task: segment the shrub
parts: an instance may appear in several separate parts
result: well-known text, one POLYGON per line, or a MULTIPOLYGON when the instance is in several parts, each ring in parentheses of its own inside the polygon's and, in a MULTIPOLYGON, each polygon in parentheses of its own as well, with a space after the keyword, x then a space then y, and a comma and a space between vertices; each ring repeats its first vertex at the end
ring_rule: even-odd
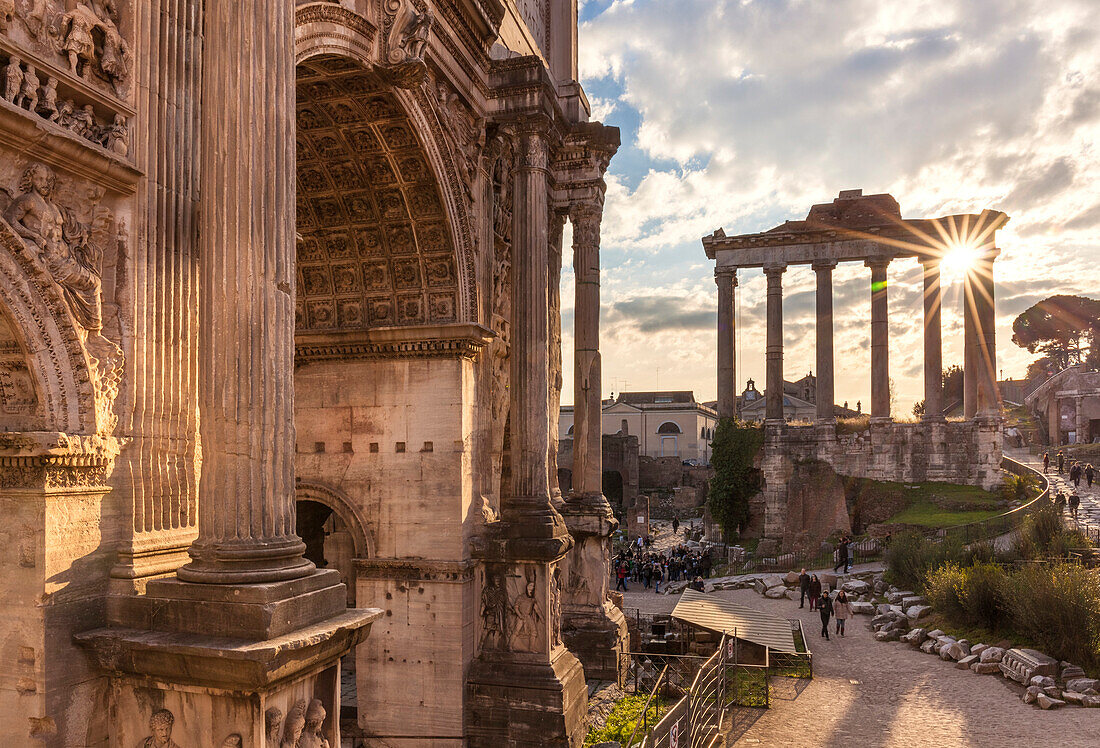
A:
POLYGON ((1008 616, 1006 609, 1006 594, 1009 577, 1006 571, 995 563, 977 563, 966 571, 965 583, 961 591, 960 600, 968 619, 988 629, 995 629, 1007 622, 1008 616))
POLYGON ((1065 558, 1071 549, 1090 546, 1088 538, 1078 530, 1066 528, 1062 511, 1055 504, 1046 504, 1036 510, 1024 520, 1014 542, 1015 550, 1023 559, 1065 558))
MULTIPOLYGON (((588 746, 603 742, 618 742, 624 745, 635 732, 635 745, 644 738, 644 733, 639 724, 647 697, 643 695, 627 696, 619 701, 608 715, 605 726, 589 731, 583 745, 588 746)), ((654 725, 659 719, 659 712, 656 704, 652 704, 646 712, 648 725, 654 725)))
POLYGON ((749 500, 762 489, 762 473, 755 465, 755 458, 764 442, 764 433, 762 428, 736 422, 731 419, 723 419, 718 422, 712 444, 712 455, 711 462, 716 471, 709 484, 708 504, 714 519, 721 526, 726 538, 733 539, 749 522, 749 500))
POLYGON ((929 601, 935 610, 956 621, 965 620, 966 609, 963 600, 969 570, 962 567, 955 563, 948 563, 928 573, 924 589, 929 601))
POLYGON ((1013 574, 1006 585, 1007 593, 1005 604, 1014 628, 1040 645, 1048 655, 1088 667, 1100 667, 1100 578, 1093 572, 1080 566, 1065 564, 1033 564, 1019 570, 1013 574))
POLYGON ((894 537, 885 554, 888 578, 892 584, 917 591, 924 591, 926 580, 930 571, 948 562, 958 562, 964 559, 966 552, 960 540, 953 538, 936 541, 929 540, 914 532, 906 532, 894 537))

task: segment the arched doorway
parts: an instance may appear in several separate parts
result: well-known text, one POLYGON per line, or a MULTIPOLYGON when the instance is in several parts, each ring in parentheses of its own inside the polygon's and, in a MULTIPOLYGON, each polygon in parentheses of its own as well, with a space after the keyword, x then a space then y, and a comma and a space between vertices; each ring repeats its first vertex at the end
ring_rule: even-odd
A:
POLYGON ((605 471, 602 475, 602 490, 604 495, 615 509, 617 512, 621 512, 623 499, 623 479, 621 474, 617 471, 605 471))
POLYGON ((297 491, 297 533, 306 545, 305 556, 319 568, 329 568, 338 570, 348 590, 348 608, 356 607, 356 560, 373 556, 373 541, 359 521, 346 497, 331 488, 315 484, 298 482, 297 491))

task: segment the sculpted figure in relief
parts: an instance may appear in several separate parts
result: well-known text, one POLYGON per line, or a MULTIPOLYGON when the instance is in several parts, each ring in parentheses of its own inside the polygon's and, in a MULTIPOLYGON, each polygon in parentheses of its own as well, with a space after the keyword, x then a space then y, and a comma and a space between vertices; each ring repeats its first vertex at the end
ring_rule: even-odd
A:
POLYGON ((299 741, 298 748, 331 748, 329 742, 322 733, 323 724, 327 714, 320 699, 312 699, 306 714, 306 725, 299 741))
POLYGON ((524 592, 518 596, 513 606, 513 627, 512 631, 513 647, 521 650, 530 651, 534 649, 537 643, 539 634, 539 623, 544 619, 535 595, 537 582, 533 572, 528 572, 524 592), (515 646, 517 639, 520 646, 515 646))
POLYGON ((483 620, 484 630, 482 641, 482 646, 489 646, 498 647, 505 644, 504 636, 507 601, 505 592, 499 574, 487 572, 482 594, 481 609, 480 614, 483 620))
POLYGON ((57 98, 58 97, 57 88, 58 83, 57 79, 51 76, 45 85, 42 89, 40 102, 37 107, 37 112, 51 122, 56 121, 58 117, 57 98))
POLYGON ((431 29, 435 21, 434 13, 428 7, 421 12, 412 10, 405 27, 401 33, 398 48, 404 52, 404 61, 407 62, 422 59, 424 50, 429 40, 431 29))
POLYGON ((553 578, 550 601, 551 609, 550 613, 551 633, 551 645, 557 645, 561 643, 562 596, 562 590, 561 571, 559 567, 555 567, 553 573, 553 578))
POLYGON ((78 4, 61 18, 61 32, 65 38, 61 50, 68 58, 71 71, 74 75, 80 76, 86 72, 88 64, 95 62, 95 47, 92 31, 100 24, 100 19, 93 10, 83 3, 78 4))
POLYGON ((178 744, 172 740, 172 734, 175 718, 171 711, 162 709, 153 714, 150 720, 150 730, 152 734, 141 743, 137 748, 180 748, 178 744))
POLYGON ((14 104, 21 91, 24 75, 22 70, 20 58, 13 55, 10 57, 8 65, 4 69, 3 79, 4 83, 3 95, 5 100, 14 104))
POLYGON ((14 18, 15 8, 14 0, 0 0, 0 32, 4 32, 8 31, 14 18))
POLYGON ((306 701, 303 699, 296 702, 291 708, 286 718, 283 736, 280 748, 300 748, 302 735, 306 725, 306 701))
POLYGON ((270 748, 278 748, 280 742, 279 738, 283 717, 282 711, 277 707, 270 707, 265 712, 265 729, 266 745, 270 748))
POLYGON ((44 164, 32 164, 25 172, 20 184, 21 193, 6 210, 5 219, 20 236, 38 250, 40 258, 62 290, 77 321, 87 330, 98 331, 102 328, 101 291, 97 252, 91 244, 88 230, 71 217, 66 217, 53 201, 51 196, 56 185, 56 175, 44 164))
POLYGON ((23 81, 19 95, 16 100, 16 105, 27 109, 32 112, 36 110, 38 105, 40 81, 36 74, 36 70, 34 66, 28 65, 27 69, 23 77, 23 81))
POLYGON ((104 143, 105 147, 112 152, 122 156, 128 155, 128 130, 125 120, 122 115, 116 114, 112 125, 106 129, 104 143))

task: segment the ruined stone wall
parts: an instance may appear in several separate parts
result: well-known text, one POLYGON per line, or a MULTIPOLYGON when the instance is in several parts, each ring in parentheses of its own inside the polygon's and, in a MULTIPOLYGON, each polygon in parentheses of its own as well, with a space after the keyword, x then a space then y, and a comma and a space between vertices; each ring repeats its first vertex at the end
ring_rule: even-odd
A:
POLYGON ((800 464, 815 461, 826 463, 839 475, 885 481, 910 482, 936 481, 979 486, 987 490, 995 490, 1001 485, 1002 425, 998 420, 932 423, 873 422, 868 431, 838 435, 832 427, 767 427, 761 463, 764 474, 764 536, 806 543, 818 542, 833 530, 850 530, 846 513, 841 517, 844 495, 843 490, 803 490, 813 479, 800 473, 800 464), (797 486, 797 493, 791 494, 792 484, 797 486))

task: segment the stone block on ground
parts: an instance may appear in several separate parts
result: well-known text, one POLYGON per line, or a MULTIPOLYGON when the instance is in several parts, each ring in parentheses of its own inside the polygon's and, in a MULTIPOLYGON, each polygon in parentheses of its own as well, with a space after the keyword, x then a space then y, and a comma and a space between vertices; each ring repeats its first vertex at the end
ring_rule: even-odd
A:
POLYGON ((1053 677, 1057 674, 1058 661, 1036 650, 1021 648, 1014 648, 1006 651, 1000 665, 1005 676, 1025 685, 1029 684, 1034 676, 1041 675, 1053 677))
POLYGON ((845 582, 841 585, 841 589, 846 593, 850 595, 861 595, 866 594, 871 591, 871 586, 865 581, 856 579, 845 582))
POLYGON ((800 575, 799 572, 793 571, 786 573, 784 581, 787 586, 797 587, 799 584, 799 579, 800 575))
POLYGON ((1037 697, 1037 703, 1041 708, 1046 710, 1053 709, 1065 706, 1066 702, 1049 696, 1041 692, 1037 697))
POLYGON ((874 611, 874 607, 871 603, 863 602, 854 602, 850 604, 853 614, 864 615, 871 615, 874 611))
POLYGON ((1082 700, 1081 706, 1091 708, 1100 708, 1100 695, 1085 695, 1082 700))
POLYGON ((775 599, 785 598, 787 595, 787 590, 785 586, 778 586, 767 589, 764 594, 766 598, 775 599))
POLYGON ((1030 704, 1035 703, 1042 690, 1037 687, 1028 687, 1022 696, 1024 703, 1030 704))
POLYGON ((924 643, 927 636, 926 630, 918 627, 911 630, 906 635, 902 637, 902 640, 914 646, 918 646, 924 643))
POLYGON ((933 653, 936 641, 932 639, 927 639, 920 647, 921 651, 929 654, 933 653))
POLYGON ((957 662, 962 660, 970 655, 969 645, 961 642, 956 642, 945 647, 944 650, 948 658, 957 662))
POLYGON ((898 604, 907 597, 914 597, 915 593, 907 590, 905 591, 897 591, 887 592, 886 597, 887 601, 892 604, 898 604))
POLYGON ((931 607, 927 605, 914 605, 906 608, 905 612, 906 616, 911 623, 919 620, 927 616, 931 613, 931 607))
POLYGON ((1066 686, 1068 690, 1081 692, 1084 693, 1090 690, 1100 691, 1100 680, 1087 678, 1074 678, 1066 680, 1066 686))
POLYGON ((927 633, 929 637, 934 639, 945 635, 944 631, 936 629, 927 633))
POLYGON ((1060 676, 1061 680, 1066 681, 1073 679, 1084 678, 1086 674, 1083 669, 1078 666, 1063 661, 1060 665, 1060 676))
POLYGON ((971 665, 978 663, 979 659, 978 655, 970 654, 960 659, 956 664, 956 668, 961 669, 969 669, 971 665))
POLYGON ((762 579, 758 579, 753 582, 753 587, 757 594, 764 595, 767 590, 767 586, 762 579))
POLYGON ((838 578, 836 574, 827 572, 819 575, 819 579, 822 584, 823 590, 827 588, 830 590, 836 589, 838 578))
POLYGON ((899 602, 904 610, 914 605, 927 605, 927 601, 924 596, 916 595, 911 596, 905 597, 899 602))
POLYGON ((1083 705, 1083 700, 1086 698, 1085 694, 1074 691, 1064 691, 1062 695, 1063 700, 1070 704, 1083 705))
POLYGON ((982 651, 989 648, 989 646, 983 643, 979 643, 974 645, 971 649, 971 654, 980 655, 982 651))
POLYGON ((898 641, 901 633, 896 630, 884 630, 875 633, 874 638, 878 641, 898 641))
POLYGON ((986 647, 979 652, 981 663, 1000 663, 1006 651, 998 647, 986 647))
POLYGON ((786 590, 785 595, 789 600, 795 601, 800 600, 801 594, 799 590, 795 589, 786 590))
POLYGON ((778 575, 770 575, 763 578, 763 582, 766 588, 769 589, 776 587, 786 586, 783 577, 778 575))
POLYGON ((970 669, 977 674, 983 675, 1001 674, 1000 664, 991 662, 987 663, 977 662, 972 664, 970 669))
POLYGON ((1048 676, 1037 675, 1030 678, 1029 685, 1038 687, 1044 689, 1052 688, 1056 687, 1056 683, 1054 679, 1048 676))

